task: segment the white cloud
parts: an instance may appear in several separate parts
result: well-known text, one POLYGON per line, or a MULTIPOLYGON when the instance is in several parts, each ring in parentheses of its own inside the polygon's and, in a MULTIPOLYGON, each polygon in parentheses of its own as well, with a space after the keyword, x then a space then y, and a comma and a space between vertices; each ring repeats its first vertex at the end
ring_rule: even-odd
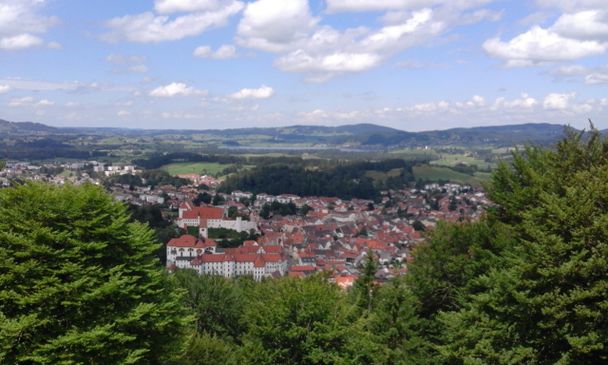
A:
POLYGON ((38 101, 32 96, 26 96, 24 97, 11 99, 8 104, 9 107, 27 107, 42 108, 54 106, 56 102, 45 99, 42 99, 38 101))
POLYGON ((20 50, 32 47, 41 45, 43 42, 41 38, 32 35, 27 33, 23 33, 18 35, 7 37, 0 38, 0 49, 9 50, 20 50))
POLYGON ((0 94, 2 94, 7 92, 12 88, 8 85, 6 85, 0 84, 0 94))
POLYGON ((606 0, 537 0, 537 3, 541 6, 545 7, 558 8, 567 11, 578 11, 588 9, 600 9, 606 6, 606 0))
POLYGON ((131 115, 131 112, 124 110, 120 110, 117 112, 117 116, 123 118, 123 117, 127 117, 131 115))
POLYGON ((546 95, 543 101, 543 109, 555 109, 562 110, 566 109, 570 106, 570 102, 575 98, 575 93, 553 93, 546 95))
POLYGON ((381 60, 379 55, 372 53, 353 53, 335 52, 335 53, 313 56, 302 50, 297 50, 278 59, 275 64, 283 70, 296 72, 317 71, 323 73, 330 72, 353 72, 366 70, 378 65, 381 60))
POLYGON ((608 84, 608 70, 607 70, 603 72, 599 71, 593 72, 585 76, 585 83, 593 85, 600 84, 608 84))
POLYGON ((28 105, 30 105, 34 102, 34 98, 30 96, 26 96, 28 97, 15 98, 11 100, 8 104, 9 107, 20 107, 28 105))
POLYGON ((304 40, 314 28, 319 20, 311 15, 309 7, 308 0, 293 0, 289 1, 279 0, 259 0, 249 3, 246 7, 242 18, 238 26, 238 42, 244 46, 274 52, 281 52, 293 48, 294 43, 304 40))
POLYGON ((55 104, 55 102, 46 99, 42 99, 35 105, 42 107, 47 107, 54 106, 55 104))
POLYGON ((588 41, 565 38, 550 30, 535 26, 528 31, 519 35, 507 42, 503 42, 498 38, 493 38, 484 42, 483 47, 491 56, 504 59, 508 66, 529 66, 546 62, 573 60, 593 55, 597 55, 605 52, 608 48, 608 44, 595 41, 588 41))
POLYGON ((166 97, 183 96, 187 96, 199 94, 204 93, 194 88, 189 86, 184 83, 173 82, 167 85, 160 86, 150 91, 149 95, 155 97, 166 97))
POLYGON ((222 7, 215 10, 194 13, 178 16, 174 18, 164 15, 156 15, 151 12, 147 12, 134 15, 128 15, 111 19, 106 24, 111 31, 104 35, 103 39, 110 41, 117 41, 124 40, 132 42, 147 43, 154 43, 166 41, 172 41, 198 35, 211 28, 218 27, 225 25, 230 17, 240 12, 244 6, 242 2, 238 1, 229 1, 222 7))
POLYGON ((608 21, 606 12, 598 10, 587 10, 571 14, 565 14, 559 17, 555 23, 551 28, 553 31, 565 37, 583 40, 596 40, 600 41, 604 40, 608 40, 608 21))
MULTIPOLYGON (((453 26, 488 19, 496 19, 499 14, 484 9, 466 13, 463 9, 486 2, 486 0, 461 0, 435 8, 427 7, 415 10, 405 10, 383 18, 384 26, 374 29, 361 26, 339 30, 327 25, 319 25, 320 19, 312 15, 307 0, 259 0, 248 3, 238 27, 237 42, 244 47, 254 48, 278 54, 274 65, 283 71, 307 73, 309 81, 323 81, 340 74, 367 70, 379 65, 392 55, 407 48, 422 44, 453 26)), ((404 2, 389 0, 365 1, 339 1, 327 4, 329 9, 346 9, 346 5, 366 8, 373 6, 384 9, 395 7, 402 8, 427 6, 445 2, 421 0, 404 2)), ((200 49, 203 55, 210 55, 211 49, 200 49)))
POLYGON ((49 28, 57 23, 58 19, 55 17, 40 15, 40 10, 45 4, 45 0, 2 0, 0 3, 0 49, 7 50, 18 50, 41 45, 44 40, 33 34, 42 34, 47 32, 49 28))
POLYGON ((519 109, 529 109, 535 107, 538 103, 537 99, 530 96, 526 93, 522 93, 521 97, 513 100, 509 100, 504 97, 499 97, 495 99, 494 103, 491 108, 494 110, 508 109, 512 108, 519 109))
POLYGON ((260 87, 255 89, 249 88, 244 88, 239 91, 234 93, 230 95, 231 98, 236 99, 266 99, 271 97, 275 94, 273 88, 265 85, 263 85, 260 87))
POLYGON ((159 13, 189 12, 206 11, 210 10, 214 10, 222 6, 222 1, 218 0, 156 0, 154 6, 155 10, 159 13))
POLYGON ((441 0, 326 0, 328 12, 363 12, 374 11, 393 10, 426 7, 436 5, 441 3, 441 0))
POLYGON ((200 46, 195 49, 193 53, 194 56, 202 58, 209 58, 221 60, 224 59, 228 59, 236 57, 236 48, 232 45, 222 45, 214 52, 211 47, 207 46, 200 46))

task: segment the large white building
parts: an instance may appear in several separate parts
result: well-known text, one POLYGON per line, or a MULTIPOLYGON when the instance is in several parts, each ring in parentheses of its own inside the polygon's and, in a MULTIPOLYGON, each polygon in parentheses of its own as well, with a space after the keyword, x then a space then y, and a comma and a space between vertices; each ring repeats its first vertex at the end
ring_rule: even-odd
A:
POLYGON ((194 206, 187 201, 179 206, 177 225, 182 228, 189 227, 200 227, 201 236, 207 237, 207 228, 222 228, 234 230, 238 232, 250 232, 251 230, 258 232, 257 222, 251 221, 247 221, 238 216, 236 219, 226 219, 223 208, 204 206, 194 206))
POLYGON ((173 239, 167 244, 167 268, 187 268, 196 270, 200 274, 217 275, 229 278, 240 276, 251 276, 258 281, 264 278, 274 276, 284 276, 287 271, 287 260, 283 252, 283 247, 274 245, 262 246, 254 241, 245 241, 242 247, 227 249, 218 249, 215 241, 207 239, 199 241, 195 236, 186 235, 173 239))

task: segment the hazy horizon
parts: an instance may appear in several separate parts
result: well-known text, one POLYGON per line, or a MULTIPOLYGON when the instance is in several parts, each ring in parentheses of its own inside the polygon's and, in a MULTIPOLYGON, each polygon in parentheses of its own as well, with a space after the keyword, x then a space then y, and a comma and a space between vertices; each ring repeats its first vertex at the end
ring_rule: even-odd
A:
POLYGON ((17 121, 29 120, 58 127, 124 127, 142 129, 217 129, 303 125, 337 125, 371 123, 408 131, 437 130, 464 127, 534 123, 568 124, 583 129, 591 118, 598 128, 608 128, 608 31, 608 15, 601 0, 541 0, 522 2, 499 0, 462 0, 455 2, 431 0, 225 0, 168 0, 83 2, 75 0, 0 0, 0 103, 4 120, 17 121))

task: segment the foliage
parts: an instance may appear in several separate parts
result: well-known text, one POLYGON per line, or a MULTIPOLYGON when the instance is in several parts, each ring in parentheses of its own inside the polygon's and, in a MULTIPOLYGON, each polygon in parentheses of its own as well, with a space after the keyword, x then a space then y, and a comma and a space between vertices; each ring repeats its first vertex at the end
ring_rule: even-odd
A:
POLYGON ((349 323, 346 317, 348 312, 344 297, 336 286, 328 283, 322 276, 314 276, 302 279, 288 279, 265 282, 255 288, 255 300, 248 307, 245 317, 247 322, 248 330, 244 338, 244 364, 345 364, 349 357, 347 351, 349 323))
POLYGON ((116 202, 99 188, 90 185, 57 187, 38 183, 30 183, 0 191, 0 263, 0 362, 13 364, 38 363, 46 364, 65 363, 159 363, 176 349, 188 316, 180 309, 180 292, 173 290, 171 282, 163 273, 153 255, 158 246, 150 229, 140 223, 130 223, 126 206, 116 202))
POLYGON ((391 180, 393 185, 402 187, 414 179, 411 170, 411 165, 402 160, 387 160, 378 162, 359 162, 347 164, 340 164, 320 169, 308 169, 301 164, 297 165, 285 165, 281 164, 263 165, 230 177, 223 183, 220 189, 225 192, 230 192, 236 190, 250 191, 257 194, 263 192, 275 195, 286 194, 294 194, 302 196, 335 196, 345 199, 355 198, 370 199, 378 199, 380 190, 386 187, 382 184, 375 184, 373 179, 365 175, 369 170, 388 171, 399 167, 404 171, 398 183, 391 180))
POLYGON ((602 139, 595 130, 585 141, 581 134, 572 133, 552 151, 529 147, 523 154, 516 154, 511 168, 503 166, 494 177, 489 195, 499 204, 492 214, 512 226, 517 234, 517 239, 510 252, 504 255, 504 270, 490 270, 478 280, 479 292, 471 296, 469 305, 457 313, 448 313, 441 319, 450 326, 450 340, 442 349, 446 358, 467 361, 474 359, 497 363, 511 362, 577 364, 596 364, 608 361, 608 320, 604 314, 608 307, 608 229, 608 209, 604 203, 608 198, 608 141, 602 139), (463 326, 474 330, 462 331, 463 326))

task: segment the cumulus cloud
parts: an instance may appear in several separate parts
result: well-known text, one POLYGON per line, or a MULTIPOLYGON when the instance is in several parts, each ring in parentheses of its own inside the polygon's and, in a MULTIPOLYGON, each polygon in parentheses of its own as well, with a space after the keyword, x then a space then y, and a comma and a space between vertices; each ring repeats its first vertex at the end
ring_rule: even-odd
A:
POLYGON ((503 41, 497 37, 489 39, 482 45, 489 55, 505 60, 507 66, 529 66, 542 64, 550 62, 569 61, 605 53, 608 49, 608 13, 605 9, 606 2, 602 0, 598 1, 592 0, 539 0, 540 6, 554 7, 564 11, 551 26, 543 27, 537 25, 507 41, 503 41))
POLYGON ((167 15, 157 15, 151 12, 147 12, 133 15, 128 15, 111 19, 105 24, 111 31, 104 35, 103 39, 110 41, 119 41, 123 40, 132 42, 145 43, 154 43, 166 41, 173 41, 189 37, 198 35, 211 28, 219 27, 225 25, 230 17, 240 12, 243 8, 243 3, 239 1, 226 1, 222 6, 216 9, 212 10, 190 13, 178 16, 173 18, 167 15))
POLYGON ((210 58, 219 60, 228 59, 236 57, 236 48, 232 45, 222 45, 216 50, 214 52, 210 46, 199 46, 193 51, 193 55, 200 58, 210 58))
MULTIPOLYGON (((378 28, 358 27, 340 29, 320 24, 320 19, 312 14, 307 0, 284 1, 280 0, 259 0, 248 3, 237 30, 237 42, 242 46, 279 54, 274 64, 278 68, 285 71, 306 73, 308 79, 314 81, 323 81, 343 73, 364 71, 375 67, 397 52, 423 43, 456 25, 497 18, 495 12, 483 9, 470 12, 462 12, 469 7, 482 4, 485 0, 463 0, 447 5, 443 2, 426 0, 414 1, 381 0, 341 1, 328 2, 328 9, 334 11, 382 9, 407 9, 385 15, 382 19, 384 25, 378 28), (429 7, 441 3, 440 7, 429 7)), ((204 50, 207 55, 210 50, 204 50)))
POLYGON ((59 21, 56 17, 45 16, 40 14, 40 10, 45 5, 45 0, 4 0, 0 2, 0 49, 11 51, 12 50, 18 50, 38 46, 43 44, 43 40, 34 34, 43 34, 59 21))
POLYGON ((579 12, 571 14, 562 14, 551 28, 553 31, 565 37, 583 40, 596 40, 600 41, 604 40, 608 40, 608 18, 605 11, 595 10, 588 10, 579 12))
POLYGON ((319 19, 311 15, 308 0, 293 0, 289 1, 279 0, 258 0, 248 4, 244 11, 243 17, 238 26, 238 35, 239 43, 244 46, 272 52, 279 52, 289 50, 296 42, 304 40, 314 28, 319 19))
POLYGON ((528 31, 517 36, 507 42, 502 41, 498 38, 492 38, 484 42, 483 47, 486 52, 492 56, 505 60, 508 66, 529 66, 549 62, 574 60, 585 57, 604 53, 608 48, 608 44, 592 40, 581 40, 566 38, 553 31, 536 26, 528 31))
POLYGON ((0 38, 0 49, 9 50, 19 50, 41 45, 43 42, 41 38, 32 35, 27 33, 23 33, 18 35, 7 37, 0 38))
POLYGON ((273 88, 265 85, 260 86, 262 87, 256 88, 244 88, 230 95, 231 98, 236 99, 266 99, 271 97, 275 94, 273 88))
POLYGON ((166 14, 166 13, 185 12, 192 12, 214 10, 219 8, 222 6, 222 2, 219 0, 156 0, 154 6, 155 10, 159 13, 166 14))
POLYGON ((543 101, 543 109, 554 109, 563 110, 569 107, 570 103, 575 97, 575 93, 553 93, 546 95, 543 101))
POLYGON ((6 85, 0 84, 0 94, 6 93, 7 92, 11 89, 9 85, 6 85))
POLYGON ((193 87, 189 86, 184 83, 174 82, 163 86, 160 86, 150 91, 149 95, 155 97, 160 97, 167 98, 177 96, 188 96, 205 93, 202 91, 198 90, 193 87))

